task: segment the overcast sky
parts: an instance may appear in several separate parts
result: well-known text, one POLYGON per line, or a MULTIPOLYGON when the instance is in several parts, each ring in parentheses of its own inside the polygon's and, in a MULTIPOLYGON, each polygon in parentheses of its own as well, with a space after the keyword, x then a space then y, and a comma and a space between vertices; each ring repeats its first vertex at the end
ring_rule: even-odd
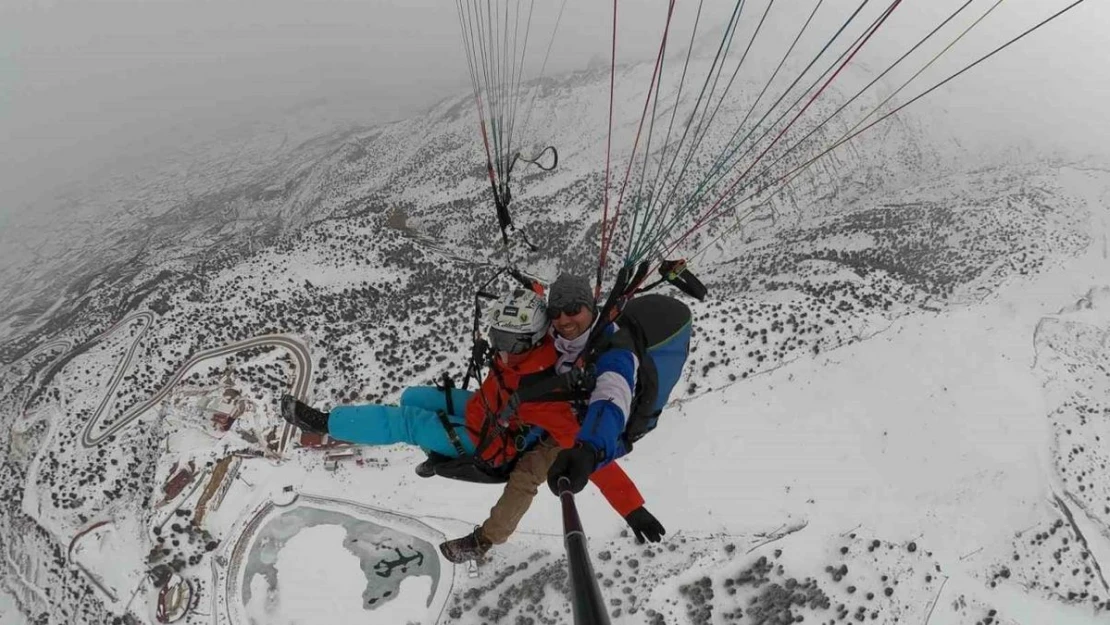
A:
MULTIPOLYGON (((367 123, 414 114, 434 101, 469 89, 453 0, 0 0, 0 215, 14 203, 49 189, 52 180, 65 179, 123 153, 154 150, 184 133, 197 137, 217 133, 249 117, 279 119, 297 105, 326 98, 333 117, 367 123)), ((990 111, 983 124, 1001 127, 1000 119, 1030 131, 1094 146, 1110 143, 1110 72, 1105 64, 1110 55, 1110 0, 1091 0, 942 94, 956 109, 990 111)), ((585 66, 590 59, 607 58, 613 5, 605 0, 568 0, 551 62, 553 72, 585 66)), ((624 58, 647 58, 656 46, 666 0, 620 0, 620 50, 624 58)), ((990 33, 978 45, 998 43, 1067 4, 1069 0, 1006 0, 982 31, 990 33)), ((963 0, 906 0, 891 22, 885 45, 904 44, 913 33, 922 34, 963 0)), ((780 0, 768 27, 784 30, 795 27, 817 0, 780 0)), ((558 13, 559 0, 537 2, 534 28, 546 38, 558 13)), ((821 14, 825 31, 857 5, 856 0, 827 0, 821 14)), ((707 21, 721 23, 732 1, 707 0, 707 21)), ((688 21, 698 3, 679 0, 677 24, 688 21)), ((994 0, 976 0, 967 13, 982 13, 994 0)), ((749 19, 768 0, 750 0, 749 19)))

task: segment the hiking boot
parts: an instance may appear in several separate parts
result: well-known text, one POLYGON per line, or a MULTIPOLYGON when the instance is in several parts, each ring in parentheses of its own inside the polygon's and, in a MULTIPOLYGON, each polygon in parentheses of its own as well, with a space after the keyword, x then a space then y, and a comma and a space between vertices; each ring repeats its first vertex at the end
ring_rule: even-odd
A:
POLYGON ((491 542, 485 538, 479 526, 472 533, 462 537, 444 542, 439 545, 440 551, 447 560, 453 563, 460 564, 472 560, 481 561, 492 546, 491 542))
POLYGON ((415 471, 418 476, 426 478, 437 475, 437 467, 449 461, 454 460, 454 458, 432 451, 427 451, 428 457, 422 462, 416 466, 415 471))
POLYGON ((315 409, 289 395, 283 395, 281 399, 281 413, 284 420, 303 431, 315 434, 329 434, 328 426, 329 414, 315 409))
POLYGON ((425 478, 434 477, 436 474, 435 467, 435 463, 432 458, 428 458, 415 467, 415 473, 420 477, 425 478))

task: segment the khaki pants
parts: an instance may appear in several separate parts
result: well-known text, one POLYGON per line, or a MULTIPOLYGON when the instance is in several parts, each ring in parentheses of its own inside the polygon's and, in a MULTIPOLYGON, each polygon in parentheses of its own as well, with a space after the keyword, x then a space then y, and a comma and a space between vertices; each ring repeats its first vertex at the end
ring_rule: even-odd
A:
POLYGON ((538 487, 546 482, 548 472, 561 448, 553 441, 546 438, 532 449, 522 455, 510 474, 509 479, 500 498, 491 509, 489 517, 482 525, 482 534, 493 544, 501 544, 507 541, 530 506, 533 499, 538 494, 538 487))

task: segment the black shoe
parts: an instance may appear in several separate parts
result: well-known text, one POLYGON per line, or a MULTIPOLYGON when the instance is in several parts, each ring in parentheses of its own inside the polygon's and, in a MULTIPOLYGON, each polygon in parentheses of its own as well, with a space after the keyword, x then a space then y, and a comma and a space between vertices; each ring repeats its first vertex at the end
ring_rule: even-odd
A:
POLYGON ((426 478, 433 477, 436 475, 435 466, 436 464, 431 457, 416 466, 415 472, 419 477, 426 478))
POLYGON ((492 543, 485 538, 480 527, 472 533, 462 537, 439 544, 439 550, 448 561, 458 564, 473 560, 481 561, 492 547, 492 543))
POLYGON ((415 471, 418 476, 425 478, 432 477, 437 475, 437 467, 449 461, 454 460, 454 458, 432 451, 428 451, 428 458, 416 466, 415 471))
POLYGON ((281 415, 287 422, 304 431, 321 435, 329 433, 328 426, 329 414, 319 411, 289 395, 283 395, 281 399, 281 415))

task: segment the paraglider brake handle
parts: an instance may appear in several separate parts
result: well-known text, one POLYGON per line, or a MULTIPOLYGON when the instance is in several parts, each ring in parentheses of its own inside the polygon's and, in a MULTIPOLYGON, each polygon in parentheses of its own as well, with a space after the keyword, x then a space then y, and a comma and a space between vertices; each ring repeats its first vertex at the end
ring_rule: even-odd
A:
POLYGON ((703 283, 689 270, 685 258, 675 260, 665 260, 661 262, 659 269, 662 279, 678 288, 678 289, 700 301, 704 301, 707 294, 707 290, 703 283))

